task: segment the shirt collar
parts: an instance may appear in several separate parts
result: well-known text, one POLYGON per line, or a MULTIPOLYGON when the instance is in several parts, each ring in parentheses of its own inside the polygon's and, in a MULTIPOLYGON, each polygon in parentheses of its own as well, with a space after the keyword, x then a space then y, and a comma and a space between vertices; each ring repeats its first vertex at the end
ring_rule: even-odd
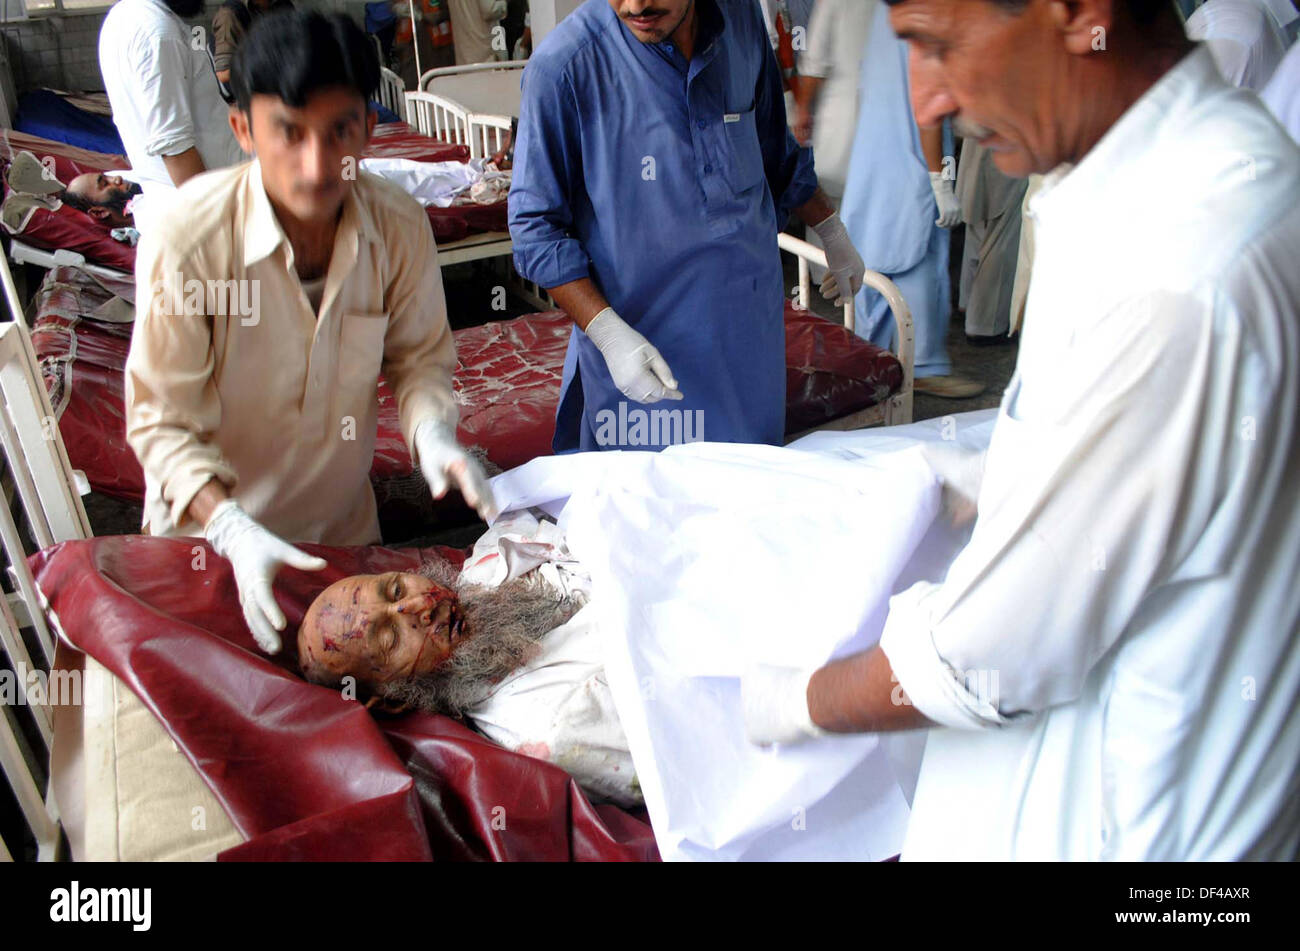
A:
POLYGON ((1096 210, 1108 195, 1116 194, 1108 186, 1130 160, 1150 147, 1160 129, 1178 121, 1211 90, 1224 85, 1207 47, 1199 45, 1163 76, 1132 105, 1077 164, 1063 163, 1045 176, 1040 191, 1030 200, 1029 207, 1035 219, 1069 214, 1087 208, 1096 210))
MULTIPOLYGON (((244 237, 244 267, 268 257, 287 240, 266 194, 260 167, 260 161, 253 158, 247 182, 249 210, 245 220, 244 237)), ((357 195, 356 183, 347 192, 339 222, 339 232, 355 232, 360 240, 375 242, 379 240, 378 228, 370 211, 357 195)))

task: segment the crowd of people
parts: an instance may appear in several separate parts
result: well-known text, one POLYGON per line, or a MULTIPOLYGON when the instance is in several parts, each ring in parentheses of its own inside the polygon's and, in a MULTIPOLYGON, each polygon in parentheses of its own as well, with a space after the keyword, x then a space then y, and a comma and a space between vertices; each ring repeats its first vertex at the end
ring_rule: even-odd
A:
MULTIPOLYGON (((987 454, 935 463, 937 476, 977 512, 973 533, 941 584, 920 583, 894 597, 879 645, 813 670, 772 670, 744 681, 748 735, 758 744, 816 742, 828 734, 951 727, 933 734, 925 755, 934 782, 915 804, 913 853, 938 855, 979 825, 994 839, 1060 839, 1066 857, 1295 856, 1297 763, 1271 764, 1267 752, 1300 742, 1293 692, 1252 707, 1233 700, 1239 676, 1296 669, 1294 566, 1300 562, 1299 292, 1296 9, 1286 0, 1209 0, 1193 12, 1156 0, 817 0, 781 12, 761 0, 588 0, 539 41, 524 72, 509 208, 515 267, 573 319, 553 442, 556 452, 603 449, 597 418, 631 402, 703 414, 709 441, 781 445, 785 434, 784 289, 776 234, 794 218, 826 249, 822 295, 840 305, 855 298, 860 333, 883 345, 893 332, 884 300, 862 282, 871 267, 901 287, 915 320, 917 389, 952 398, 980 391, 949 362, 949 230, 966 226, 959 297, 971 341, 996 345, 1021 332, 1020 353, 987 454), (952 671, 993 667, 1002 673, 1000 698, 975 696, 952 671), (1227 760, 1252 800, 1215 812, 1227 760)), ((110 176, 76 184, 113 207, 128 197, 140 231, 137 316, 126 371, 127 437, 146 474, 145 530, 155 534, 201 534, 232 563, 247 624, 264 650, 277 652, 286 621, 271 589, 280 568, 322 569, 292 543, 370 544, 381 541, 369 480, 380 373, 394 390, 404 436, 435 497, 455 487, 486 522, 499 513, 480 463, 456 441, 455 353, 433 235, 417 201, 373 174, 342 175, 374 130, 377 47, 353 19, 296 8, 222 6, 216 50, 195 49, 185 18, 199 14, 202 0, 119 0, 106 17, 98 49, 106 87, 140 194, 110 176), (257 313, 217 314, 165 289, 190 282, 256 286, 257 313)), ((505 53, 493 24, 510 11, 502 0, 447 0, 455 58, 505 53)), ((424 590, 407 651, 455 633, 424 590)), ((417 33, 436 45, 442 4, 423 0, 417 33)))

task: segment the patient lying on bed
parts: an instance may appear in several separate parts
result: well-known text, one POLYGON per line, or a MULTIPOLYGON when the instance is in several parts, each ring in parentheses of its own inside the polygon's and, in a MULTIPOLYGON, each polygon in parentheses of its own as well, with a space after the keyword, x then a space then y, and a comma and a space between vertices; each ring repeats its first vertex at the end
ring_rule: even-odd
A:
POLYGON ((552 762, 569 772, 586 790, 625 806, 640 803, 641 795, 626 742, 604 674, 601 646, 592 611, 584 606, 590 584, 567 551, 554 523, 536 521, 529 513, 511 513, 481 539, 462 573, 436 560, 424 564, 419 572, 353 576, 340 580, 321 593, 307 611, 298 633, 299 665, 308 681, 340 689, 356 688, 352 695, 462 718, 506 748, 552 762))

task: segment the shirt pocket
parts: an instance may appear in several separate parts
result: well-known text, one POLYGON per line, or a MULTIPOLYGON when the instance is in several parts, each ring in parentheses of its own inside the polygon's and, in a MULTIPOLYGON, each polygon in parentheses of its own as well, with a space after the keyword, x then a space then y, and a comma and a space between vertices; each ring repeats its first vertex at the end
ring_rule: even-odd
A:
POLYGON ((389 314, 382 312, 352 312, 344 315, 340 335, 338 363, 340 384, 347 389, 365 387, 373 393, 382 367, 385 341, 389 314))
POLYGON ((762 151, 757 132, 755 108, 746 111, 725 114, 723 122, 724 142, 727 152, 723 160, 727 180, 736 196, 746 192, 765 180, 765 173, 762 151))

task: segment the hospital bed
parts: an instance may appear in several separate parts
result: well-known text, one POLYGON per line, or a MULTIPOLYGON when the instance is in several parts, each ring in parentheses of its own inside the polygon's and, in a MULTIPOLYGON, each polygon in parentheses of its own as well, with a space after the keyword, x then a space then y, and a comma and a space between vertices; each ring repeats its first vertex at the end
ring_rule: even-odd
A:
MULTIPOLYGON (((0 809, 0 860, 67 858, 83 858, 366 859, 654 859, 656 846, 644 816, 590 801, 566 774, 550 764, 504 750, 453 720, 420 713, 379 720, 334 692, 306 684, 289 669, 257 653, 242 626, 228 565, 196 541, 127 536, 93 539, 31 341, 21 320, 0 323, 0 428, 7 504, 0 511, 0 534, 9 582, 0 604, 0 643, 8 669, 25 672, 22 703, 0 705, 0 766, 20 820, 16 827, 0 809), (258 716, 272 696, 278 712, 274 727, 265 729, 258 716), (194 571, 195 544, 203 548, 211 573, 194 571), (25 687, 42 677, 47 685, 41 696, 25 687), (187 688, 175 663, 195 673, 187 688)), ((458 564, 466 553, 450 549, 318 549, 333 565, 322 576, 289 578, 278 589, 292 601, 288 614, 296 626, 312 598, 336 576, 413 568, 432 557, 458 564)), ((21 305, 6 261, 0 260, 7 310, 16 318, 21 305)))
MULTIPOLYGON (((35 582, 24 580, 21 555, 10 555, 21 598, 10 598, 16 618, 38 627, 26 656, 6 638, 7 655, 80 674, 95 702, 38 713, 37 744, 9 728, 4 743, 6 778, 20 796, 41 858, 56 855, 60 824, 66 824, 73 853, 98 858, 383 858, 653 858, 657 853, 645 817, 588 801, 567 776, 548 764, 511 754, 447 719, 420 714, 377 725, 364 713, 250 651, 225 563, 195 543, 133 537, 91 539, 62 437, 77 393, 98 363, 106 381, 119 380, 110 327, 76 336, 76 324, 96 326, 84 313, 104 297, 102 284, 67 272, 54 275, 33 325, 42 360, 17 321, 3 327, 5 407, 30 406, 11 440, 22 466, 36 469, 20 498, 53 506, 34 519, 41 527, 25 549, 15 548, 6 530, 6 551, 28 551, 67 541, 34 557, 35 582), (273 730, 278 746, 259 729, 256 714, 268 701, 294 713, 294 730, 273 730), (53 654, 53 631, 92 654, 53 654), (186 682, 165 658, 204 671, 203 683, 186 682), (525 818, 524 827, 501 827, 496 809, 525 818), (200 574, 192 568, 196 549, 212 559, 200 574), (45 391, 52 370, 67 389, 45 391), (50 771, 42 771, 43 751, 53 748, 50 771), (32 607, 48 600, 49 623, 32 607), (238 737, 239 757, 229 758, 230 737, 238 737), (72 315, 71 327, 59 327, 59 310, 72 315), (235 682, 240 688, 223 691, 212 685, 235 682), (318 755, 327 741, 332 755, 318 755)), ((485 432, 520 414, 517 394, 535 384, 558 390, 558 360, 548 368, 528 363, 527 356, 563 350, 570 324, 556 314, 482 330, 479 354, 459 339, 457 348, 489 375, 502 398, 483 412, 485 432), (519 346, 502 345, 501 334, 535 334, 519 346)), ((412 567, 430 552, 321 550, 338 574, 412 567)), ((299 576, 285 582, 294 624, 327 579, 299 576)), ((835 335, 790 333, 816 351, 845 338, 843 330, 821 320, 835 335)), ((795 326, 818 327, 819 318, 795 312, 795 326)), ((86 431, 111 429, 113 420, 89 420, 86 431)), ((1 261, 12 309, 20 304, 1 261)), ((125 344, 130 325, 117 325, 116 344, 125 344)))
POLYGON ((504 146, 513 120, 519 116, 523 61, 504 62, 473 64, 431 69, 422 75, 416 91, 406 93, 408 122, 425 133, 449 142, 468 145, 472 158, 489 157, 504 146))
MULTIPOLYGON (((422 74, 418 90, 405 92, 405 116, 409 125, 423 134, 447 143, 468 148, 471 160, 490 157, 505 145, 511 128, 511 116, 517 116, 520 99, 519 85, 523 61, 464 65, 430 70, 422 74)), ((502 228, 499 232, 475 236, 451 251, 451 262, 512 255, 513 248, 508 230, 502 228)), ((520 286, 521 294, 538 306, 545 306, 540 288, 520 286)))

